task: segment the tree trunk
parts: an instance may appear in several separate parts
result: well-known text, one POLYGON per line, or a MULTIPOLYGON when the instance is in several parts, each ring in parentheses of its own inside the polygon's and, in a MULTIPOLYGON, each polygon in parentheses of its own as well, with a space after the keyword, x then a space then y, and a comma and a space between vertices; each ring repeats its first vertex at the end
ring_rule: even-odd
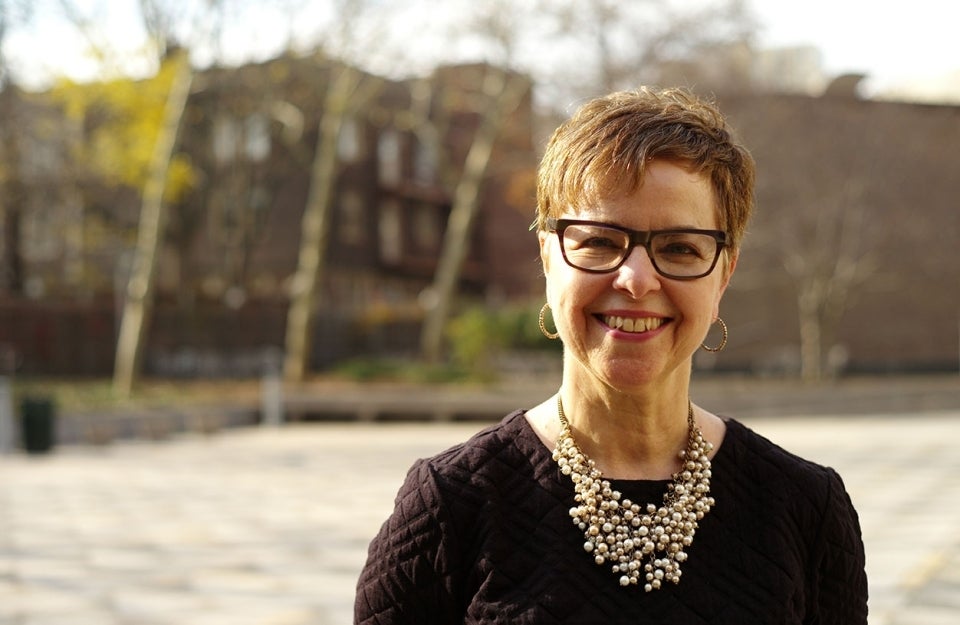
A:
POLYGON ((798 300, 800 343, 800 376, 805 381, 818 381, 822 379, 823 345, 823 326, 820 313, 821 305, 820 299, 811 286, 803 290, 798 300))
POLYGON ((3 260, 0 266, 0 291, 13 295, 23 294, 24 284, 23 265, 21 251, 21 209, 19 197, 7 188, 3 190, 6 198, 3 208, 3 260))
POLYGON ((17 100, 19 92, 12 83, 0 84, 0 118, 8 124, 0 137, 0 208, 2 219, 3 240, 2 244, 3 256, 0 260, 0 293, 20 295, 24 290, 24 270, 22 252, 22 226, 23 204, 25 196, 21 174, 20 131, 17 127, 17 100))
POLYGON ((443 352, 444 331, 451 312, 464 262, 469 253, 471 236, 479 206, 481 188, 489 166, 495 143, 506 117, 516 109, 530 85, 526 78, 515 74, 508 75, 498 70, 489 69, 484 84, 484 93, 492 104, 483 117, 472 142, 454 192, 454 199, 432 288, 434 304, 427 311, 421 338, 421 352, 424 360, 433 363, 440 362, 443 352))
POLYGON ((313 321, 316 309, 316 292, 324 274, 330 216, 333 202, 338 160, 337 149, 340 132, 348 110, 358 106, 356 95, 363 74, 348 66, 342 66, 329 86, 319 127, 319 137, 311 171, 310 188, 302 219, 300 248, 297 268, 292 284, 291 299, 287 317, 283 371, 284 379, 289 382, 301 382, 308 371, 313 321))
POLYGON ((156 268, 167 220, 167 210, 163 200, 168 170, 190 90, 193 76, 187 53, 183 51, 171 61, 178 64, 167 99, 163 123, 159 131, 143 191, 136 250, 127 285, 117 345, 113 384, 115 392, 124 397, 130 394, 139 375, 144 341, 150 320, 156 268))

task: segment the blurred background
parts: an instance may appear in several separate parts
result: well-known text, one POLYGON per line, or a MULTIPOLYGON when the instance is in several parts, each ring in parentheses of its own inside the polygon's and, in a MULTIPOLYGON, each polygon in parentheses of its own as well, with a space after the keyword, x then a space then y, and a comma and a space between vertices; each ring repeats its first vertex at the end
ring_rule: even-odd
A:
MULTIPOLYGON (((641 84, 682 85, 717 100, 759 163, 758 207, 734 281, 721 310, 732 337, 723 355, 697 354, 697 375, 818 382, 861 376, 956 374, 960 365, 960 274, 955 150, 960 141, 960 60, 950 30, 957 9, 932 0, 879 8, 868 2, 679 1, 539 0, 469 2, 253 0, 0 0, 0 364, 17 397, 43 389, 68 407, 135 397, 166 381, 179 393, 200 381, 222 398, 225 382, 281 377, 289 389, 320 380, 480 381, 550 376, 558 367, 558 346, 540 337, 535 318, 543 299, 533 221, 535 164, 548 134, 583 98, 641 84)), ((258 397, 259 386, 233 385, 229 395, 258 397)))
POLYGON ((585 98, 642 84, 682 85, 717 101, 758 161, 757 207, 733 282, 720 309, 731 335, 723 353, 695 355, 694 400, 710 410, 743 419, 789 449, 840 470, 861 515, 871 587, 871 625, 955 624, 960 610, 960 469, 955 449, 960 415, 960 185, 956 154, 960 139, 960 7, 940 0, 882 3, 865 0, 131 0, 0 0, 0 624, 221 624, 349 623, 356 576, 410 462, 454 444, 513 409, 532 406, 556 391, 561 349, 540 335, 536 318, 544 297, 533 222, 535 165, 550 131, 585 98))

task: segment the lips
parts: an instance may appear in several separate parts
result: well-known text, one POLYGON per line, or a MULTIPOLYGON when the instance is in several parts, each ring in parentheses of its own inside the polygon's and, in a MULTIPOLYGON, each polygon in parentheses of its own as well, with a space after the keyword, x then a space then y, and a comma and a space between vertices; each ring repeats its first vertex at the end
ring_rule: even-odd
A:
POLYGON ((659 317, 649 317, 637 318, 608 315, 604 315, 599 317, 602 322, 611 328, 629 333, 642 333, 651 331, 660 327, 665 323, 666 319, 659 317))

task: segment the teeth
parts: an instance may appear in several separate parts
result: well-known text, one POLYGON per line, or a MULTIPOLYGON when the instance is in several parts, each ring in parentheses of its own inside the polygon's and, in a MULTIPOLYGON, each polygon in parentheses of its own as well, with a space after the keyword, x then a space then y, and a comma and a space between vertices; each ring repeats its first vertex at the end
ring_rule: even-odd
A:
POLYGON ((662 318, 627 318, 616 316, 606 316, 603 318, 605 324, 612 328, 622 330, 626 332, 639 333, 650 331, 660 327, 664 321, 662 318))

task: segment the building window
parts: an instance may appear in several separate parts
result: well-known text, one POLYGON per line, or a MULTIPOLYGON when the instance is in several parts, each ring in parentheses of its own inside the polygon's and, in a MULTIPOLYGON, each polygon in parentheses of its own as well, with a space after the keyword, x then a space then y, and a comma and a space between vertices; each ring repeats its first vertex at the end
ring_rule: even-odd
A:
POLYGON ((338 138, 338 144, 337 148, 339 160, 346 163, 353 162, 360 158, 362 154, 361 130, 356 118, 348 117, 343 120, 338 138))
POLYGON ((441 232, 436 207, 430 204, 422 203, 417 206, 413 216, 413 236, 418 249, 425 251, 434 251, 439 249, 441 232))
POLYGON ((392 129, 385 129, 380 135, 378 143, 378 165, 379 179, 381 183, 393 185, 400 182, 402 173, 401 142, 399 133, 392 129))
POLYGON ((267 117, 258 113, 246 117, 242 121, 227 115, 218 116, 214 122, 212 133, 212 147, 215 160, 220 163, 226 163, 231 162, 242 156, 251 161, 258 162, 265 160, 270 154, 271 148, 270 125, 267 117))
POLYGON ((217 162, 222 163, 233 161, 236 157, 240 140, 240 130, 235 120, 231 117, 220 115, 214 121, 212 136, 212 147, 214 156, 217 162))
POLYGON ((403 249, 403 234, 401 205, 395 200, 385 200, 381 205, 378 225, 380 257, 383 262, 391 264, 397 263, 402 259, 403 249))
POLYGON ((246 155, 251 161, 258 162, 265 160, 270 155, 271 143, 269 123, 267 119, 264 115, 257 113, 247 117, 245 121, 244 146, 246 155))
POLYGON ((61 159, 56 146, 52 141, 30 136, 26 136, 25 140, 28 147, 21 152, 23 164, 23 173, 24 177, 39 178, 50 175, 59 175, 62 166, 61 159))
POLYGON ((416 145, 416 151, 414 161, 414 177, 417 182, 424 185, 431 185, 435 183, 437 170, 437 147, 435 142, 419 140, 416 145))
POLYGON ((339 237, 345 243, 353 245, 365 243, 364 212, 364 204, 362 196, 355 191, 347 191, 342 194, 339 206, 340 217, 339 224, 339 237))

